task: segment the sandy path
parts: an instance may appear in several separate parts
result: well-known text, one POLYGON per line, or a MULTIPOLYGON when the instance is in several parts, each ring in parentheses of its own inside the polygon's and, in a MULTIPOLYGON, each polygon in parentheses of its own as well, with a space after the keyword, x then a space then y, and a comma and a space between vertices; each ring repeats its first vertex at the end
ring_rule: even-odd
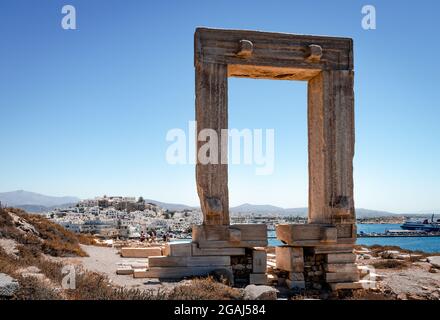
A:
POLYGON ((114 284, 128 288, 163 290, 167 290, 172 288, 178 283, 170 282, 161 282, 157 279, 136 279, 131 275, 117 275, 116 271, 119 263, 139 261, 145 261, 148 259, 130 258, 123 258, 118 254, 117 249, 108 247, 91 246, 81 245, 81 248, 89 255, 88 257, 74 258, 63 258, 64 263, 80 264, 87 270, 103 274, 105 274, 114 284))

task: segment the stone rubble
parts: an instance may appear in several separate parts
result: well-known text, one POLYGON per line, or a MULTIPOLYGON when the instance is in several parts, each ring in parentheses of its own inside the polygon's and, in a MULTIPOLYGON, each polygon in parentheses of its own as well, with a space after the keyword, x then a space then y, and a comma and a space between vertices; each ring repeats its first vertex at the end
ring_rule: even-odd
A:
POLYGON ((0 273, 0 297, 2 297, 9 298, 13 296, 15 292, 19 290, 19 284, 16 279, 13 278, 6 274, 2 273, 0 273))

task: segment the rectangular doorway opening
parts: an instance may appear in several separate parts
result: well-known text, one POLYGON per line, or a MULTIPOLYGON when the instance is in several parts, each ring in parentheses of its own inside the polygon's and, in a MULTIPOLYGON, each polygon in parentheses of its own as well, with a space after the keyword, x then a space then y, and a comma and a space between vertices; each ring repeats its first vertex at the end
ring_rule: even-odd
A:
POLYGON ((231 223, 257 223, 270 217, 285 219, 289 222, 298 222, 307 221, 308 193, 308 158, 307 107, 307 81, 281 81, 258 79, 228 78, 228 125, 229 129, 228 152, 228 170, 231 223), (273 149, 266 144, 273 142, 273 149), (296 215, 303 219, 295 219, 296 215))

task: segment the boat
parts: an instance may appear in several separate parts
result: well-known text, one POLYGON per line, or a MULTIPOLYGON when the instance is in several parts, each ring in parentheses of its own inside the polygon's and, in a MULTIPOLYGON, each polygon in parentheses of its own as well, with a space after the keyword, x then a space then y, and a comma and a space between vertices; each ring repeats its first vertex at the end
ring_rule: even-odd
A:
POLYGON ((403 223, 400 227, 405 230, 417 230, 429 232, 440 232, 440 219, 437 219, 437 221, 434 221, 434 213, 431 218, 430 222, 429 219, 419 220, 414 221, 412 220, 408 220, 403 223))

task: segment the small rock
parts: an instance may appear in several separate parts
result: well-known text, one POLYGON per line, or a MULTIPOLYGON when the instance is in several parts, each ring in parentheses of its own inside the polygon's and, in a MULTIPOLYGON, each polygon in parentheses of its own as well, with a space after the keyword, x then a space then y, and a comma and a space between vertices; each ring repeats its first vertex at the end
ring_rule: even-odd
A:
POLYGON ((227 285, 233 285, 234 281, 234 278, 232 273, 230 270, 226 269, 219 268, 212 271, 211 271, 209 275, 211 276, 217 281, 227 285))
POLYGON ((407 295, 404 293, 400 293, 397 295, 397 299, 400 300, 407 300, 407 295))
POLYGON ((439 273, 440 271, 440 270, 435 268, 431 266, 431 268, 429 270, 430 273, 439 273))
POLYGON ((440 256, 429 256, 431 257, 427 257, 427 260, 433 267, 438 268, 440 269, 440 256))
POLYGON ((19 230, 23 233, 30 233, 34 235, 39 237, 40 235, 40 233, 36 230, 34 226, 27 222, 27 221, 16 214, 12 212, 8 212, 9 215, 12 219, 14 223, 14 224, 17 228, 19 230))
POLYGON ((312 287, 314 288, 312 289, 321 290, 322 289, 322 285, 319 283, 313 283, 312 287))
POLYGON ((384 251, 379 254, 383 259, 396 259, 399 254, 400 256, 400 252, 395 250, 386 250, 388 251, 384 251))
POLYGON ((412 257, 408 254, 398 254, 397 256, 396 254, 396 259, 403 260, 410 260, 411 258, 412 257))
POLYGON ((277 298, 277 292, 279 291, 272 287, 264 285, 249 285, 243 290, 245 290, 245 294, 244 296, 245 300, 276 300, 277 298))
POLYGON ((0 273, 0 297, 12 297, 17 290, 19 289, 19 285, 16 279, 13 278, 6 274, 2 273, 0 273))

